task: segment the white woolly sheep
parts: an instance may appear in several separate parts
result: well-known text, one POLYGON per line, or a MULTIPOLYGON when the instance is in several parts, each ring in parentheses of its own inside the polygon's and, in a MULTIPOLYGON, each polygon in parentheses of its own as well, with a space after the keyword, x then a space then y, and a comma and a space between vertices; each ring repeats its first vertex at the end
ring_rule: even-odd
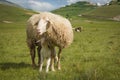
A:
MULTIPOLYGON (((53 14, 48 12, 42 12, 39 14, 34 15, 28 20, 27 35, 27 40, 28 46, 29 46, 31 50, 31 54, 34 54, 34 50, 31 49, 34 49, 30 47, 32 46, 30 45, 35 46, 36 41, 38 41, 42 38, 43 38, 47 39, 45 41, 50 44, 51 47, 52 45, 53 51, 56 45, 59 49, 58 56, 58 69, 61 69, 60 64, 60 56, 62 49, 68 46, 72 43, 73 39, 73 34, 72 27, 69 21, 66 19, 58 15, 53 14)), ((53 65, 53 61, 54 57, 51 56, 51 65, 53 65)), ((33 63, 34 65, 34 61, 33 59, 35 58, 32 58, 33 63)), ((54 56, 53 53, 50 54, 54 56)), ((52 48, 51 51, 52 52, 52 48)), ((33 55, 32 57, 34 57, 33 55)))
POLYGON ((61 50, 66 47, 70 45, 72 43, 73 39, 73 34, 72 27, 69 21, 66 19, 62 17, 51 13, 43 12, 44 13, 40 13, 40 21, 39 21, 37 29, 40 35, 44 35, 44 36, 48 42, 52 45, 53 45, 53 47, 57 46, 59 48, 58 59, 58 69, 62 69, 60 67, 60 58, 61 50))

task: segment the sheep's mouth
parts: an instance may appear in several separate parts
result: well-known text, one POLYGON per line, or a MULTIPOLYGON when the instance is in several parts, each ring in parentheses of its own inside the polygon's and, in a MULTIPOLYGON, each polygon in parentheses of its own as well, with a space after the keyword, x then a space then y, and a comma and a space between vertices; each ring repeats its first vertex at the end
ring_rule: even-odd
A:
POLYGON ((42 35, 41 32, 36 32, 40 35, 42 35))

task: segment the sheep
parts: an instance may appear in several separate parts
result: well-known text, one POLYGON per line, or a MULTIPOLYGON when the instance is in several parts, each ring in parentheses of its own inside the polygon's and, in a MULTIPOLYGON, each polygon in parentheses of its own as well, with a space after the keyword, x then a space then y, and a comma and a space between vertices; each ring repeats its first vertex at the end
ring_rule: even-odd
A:
MULTIPOLYGON (((35 64, 34 60, 34 56, 33 56, 35 53, 34 49, 36 45, 35 44, 36 42, 39 43, 42 41, 39 39, 45 38, 45 42, 49 43, 51 47, 50 49, 51 53, 51 65, 52 65, 55 63, 53 62, 55 57, 53 52, 54 52, 55 47, 57 46, 59 48, 58 55, 58 63, 57 65, 59 70, 61 69, 60 62, 60 60, 62 49, 68 47, 73 41, 73 33, 71 23, 67 19, 55 14, 48 12, 41 12, 40 14, 36 14, 29 18, 28 22, 27 31, 26 30, 27 34, 27 43, 30 49, 30 51, 32 59, 32 63, 33 65, 35 64)), ((41 44, 40 44, 37 46, 40 47, 41 50, 41 44)), ((40 49, 39 52, 41 52, 40 49)), ((45 48, 44 45, 43 47, 45 48)))
POLYGON ((76 27, 78 28, 75 28, 76 33, 77 32, 81 32, 82 31, 81 27, 76 27))
POLYGON ((81 27, 73 28, 73 30, 75 30, 77 32, 81 32, 83 29, 82 25, 81 27))
MULTIPOLYGON (((41 63, 40 59, 41 61, 41 55, 40 51, 41 53, 41 48, 42 48, 40 40, 41 40, 40 36, 38 34, 37 30, 38 22, 40 18, 40 15, 39 14, 35 14, 33 15, 29 18, 27 22, 26 33, 27 36, 26 41, 29 48, 32 61, 32 65, 34 69, 36 66, 35 61, 35 57, 36 49, 37 47, 38 57, 38 66, 40 66, 40 61, 41 63)), ((57 57, 55 57, 56 62, 57 61, 57 57)), ((52 67, 53 72, 54 71, 54 67, 52 67)))
POLYGON ((51 45, 54 47, 57 46, 59 48, 58 57, 58 67, 59 71, 61 69, 60 64, 60 57, 62 49, 68 47, 73 41, 73 32, 71 24, 67 19, 62 17, 58 15, 47 12, 44 12, 39 14, 40 15, 40 19, 38 23, 37 32, 38 30, 39 35, 43 35, 50 44, 51 45))

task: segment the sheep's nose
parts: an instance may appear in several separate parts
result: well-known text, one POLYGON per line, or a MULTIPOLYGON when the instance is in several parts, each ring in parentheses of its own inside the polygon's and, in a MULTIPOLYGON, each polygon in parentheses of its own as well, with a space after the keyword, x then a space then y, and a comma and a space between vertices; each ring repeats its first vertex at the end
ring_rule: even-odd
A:
POLYGON ((40 34, 41 34, 40 29, 37 29, 37 33, 40 34))

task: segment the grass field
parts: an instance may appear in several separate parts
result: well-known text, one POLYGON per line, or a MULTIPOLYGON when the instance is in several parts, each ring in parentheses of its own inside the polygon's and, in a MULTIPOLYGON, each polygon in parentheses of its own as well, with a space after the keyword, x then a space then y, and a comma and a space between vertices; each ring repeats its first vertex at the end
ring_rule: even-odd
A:
POLYGON ((120 78, 120 28, 120 24, 119 22, 111 21, 105 21, 89 20, 89 21, 85 19, 78 19, 71 21, 73 25, 74 26, 83 26, 84 30, 80 33, 74 32, 74 41, 70 47, 63 50, 61 62, 62 68, 61 72, 56 69, 56 72, 53 72, 45 73, 45 66, 44 64, 43 72, 39 73, 38 68, 34 69, 31 66, 31 61, 28 48, 27 49, 26 43, 25 26, 25 22, 20 22, 8 24, 6 23, 0 23, 0 80, 50 80, 119 80, 120 78))
POLYGON ((61 60, 62 71, 57 70, 56 65, 55 66, 56 72, 54 72, 50 71, 49 73, 45 73, 45 69, 46 65, 44 65, 43 70, 43 72, 39 73, 38 68, 33 69, 31 65, 31 60, 30 56, 29 51, 26 44, 26 37, 25 30, 26 22, 30 15, 28 15, 29 11, 19 9, 15 8, 11 8, 8 6, 0 5, 1 12, 0 15, 0 80, 119 80, 120 78, 120 22, 107 20, 102 19, 102 20, 93 19, 81 18, 76 15, 74 15, 78 17, 74 17, 72 13, 73 18, 71 22, 74 27, 83 26, 83 28, 82 32, 78 33, 79 32, 74 32, 74 40, 71 46, 63 50, 61 60), (13 23, 8 23, 2 22, 6 20, 6 21, 10 21, 13 23))

